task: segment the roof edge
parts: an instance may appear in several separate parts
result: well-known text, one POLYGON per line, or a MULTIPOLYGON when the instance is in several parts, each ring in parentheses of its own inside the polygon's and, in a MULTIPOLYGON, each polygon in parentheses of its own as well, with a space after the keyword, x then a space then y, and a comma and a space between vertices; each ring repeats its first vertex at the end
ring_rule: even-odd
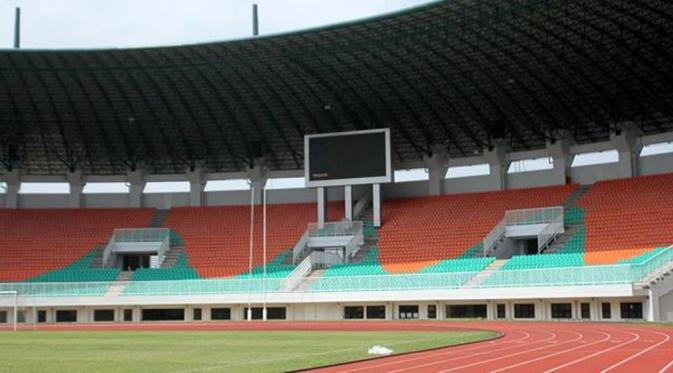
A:
POLYGON ((0 53, 62 52, 89 52, 126 51, 149 50, 172 48, 205 46, 217 44, 236 43, 257 40, 262 40, 293 36, 355 26, 377 21, 394 18, 426 10, 432 8, 449 0, 429 0, 427 3, 367 17, 340 22, 332 23, 321 26, 303 28, 290 31, 286 31, 256 36, 241 37, 232 39, 207 41, 195 43, 129 47, 74 48, 21 48, 17 49, 11 48, 0 48, 0 53))

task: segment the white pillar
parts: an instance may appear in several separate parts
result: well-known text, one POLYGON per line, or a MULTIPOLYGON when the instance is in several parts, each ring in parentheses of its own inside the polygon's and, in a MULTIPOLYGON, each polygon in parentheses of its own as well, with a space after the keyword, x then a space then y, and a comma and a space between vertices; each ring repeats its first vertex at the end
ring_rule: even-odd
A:
POLYGON ((443 186, 444 178, 448 169, 448 163, 449 159, 448 154, 444 151, 440 151, 438 150, 431 155, 423 158, 429 175, 428 188, 428 194, 435 196, 443 194, 443 186))
POLYGON ((651 286, 648 290, 648 308, 647 321, 653 322, 660 321, 661 317, 660 316, 659 295, 651 286))
POLYGON ((327 208, 326 191, 326 187, 317 187, 317 220, 319 228, 323 228, 325 223, 327 220, 327 208))
POLYGON ((553 171, 554 177, 553 184, 562 185, 568 182, 570 173, 569 172, 572 161, 572 156, 570 153, 571 137, 567 136, 563 136, 552 143, 551 141, 548 141, 546 146, 553 161, 553 171))
POLYGON ((70 188, 68 207, 71 208, 80 208, 82 204, 82 192, 85 184, 80 170, 75 170, 67 173, 67 178, 70 188))
POLYGON ((127 171, 127 179, 130 185, 129 190, 129 207, 139 208, 142 207, 142 200, 143 192, 146 182, 144 173, 142 169, 136 169, 127 171))
POLYGON ((620 126, 622 129, 618 132, 614 132, 610 134, 610 140, 614 147, 618 151, 619 157, 619 161, 618 165, 620 178, 626 178, 638 176, 638 159, 640 152, 642 149, 642 142, 640 138, 640 130, 632 123, 625 123, 620 126))
POLYGON ((353 221, 353 208, 352 189, 352 185, 348 185, 344 187, 344 203, 345 219, 353 221))
POLYGON ((187 170, 186 177, 189 182, 190 186, 190 206, 195 207, 199 207, 203 205, 203 193, 205 185, 204 173, 203 168, 198 167, 193 170, 187 170))
POLYGON ((373 223, 375 227, 381 227, 381 191, 380 184, 373 184, 372 188, 373 192, 373 223))
POLYGON ((12 209, 16 209, 18 206, 18 193, 21 184, 20 179, 21 172, 17 169, 10 171, 5 171, 3 178, 6 184, 7 184, 7 188, 4 199, 5 199, 5 208, 12 209))
POLYGON ((496 146, 490 149, 486 148, 483 152, 483 157, 490 167, 490 183, 495 190, 507 190, 507 171, 509 164, 507 150, 509 149, 504 145, 496 146))

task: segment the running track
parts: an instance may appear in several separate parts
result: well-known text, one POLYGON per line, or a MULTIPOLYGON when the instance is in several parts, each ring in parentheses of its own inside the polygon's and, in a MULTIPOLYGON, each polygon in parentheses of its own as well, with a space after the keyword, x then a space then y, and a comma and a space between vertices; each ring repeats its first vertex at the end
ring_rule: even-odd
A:
POLYGON ((308 323, 286 322, 233 322, 229 323, 180 323, 39 325, 37 329, 48 330, 350 330, 356 331, 371 330, 448 331, 467 329, 484 329, 499 331, 503 337, 494 340, 364 361, 312 370, 316 372, 442 372, 519 372, 673 372, 673 328, 639 325, 595 323, 571 323, 441 322, 314 322, 308 323))

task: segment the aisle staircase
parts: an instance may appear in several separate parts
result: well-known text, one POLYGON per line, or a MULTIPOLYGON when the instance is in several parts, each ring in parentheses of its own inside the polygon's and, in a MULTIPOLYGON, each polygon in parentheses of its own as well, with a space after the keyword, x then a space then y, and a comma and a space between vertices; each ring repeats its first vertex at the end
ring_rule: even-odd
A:
MULTIPOLYGON (((577 232, 584 226, 574 221, 569 222, 566 218, 564 233, 560 234, 556 238, 543 252, 549 254, 559 253, 566 243, 577 234, 577 232)), ((564 202, 563 207, 566 215, 573 209, 578 209, 577 201, 586 193, 590 186, 588 185, 581 185, 569 195, 564 202)))
POLYGON ((499 270, 509 259, 498 259, 500 260, 495 260, 480 272, 469 280, 466 284, 461 287, 464 289, 471 289, 479 287, 480 284, 493 273, 499 270))
POLYGON ((184 252, 183 247, 180 246, 174 247, 173 246, 167 251, 166 256, 162 264, 161 263, 161 268, 174 268, 177 260, 180 255, 184 252))
POLYGON ((590 187, 590 185, 580 185, 567 197, 563 204, 564 210, 567 210, 573 207, 577 207, 577 202, 587 191, 590 187))
POLYGON ((303 279, 292 291, 295 292, 305 292, 310 289, 312 284, 322 276, 325 270, 326 269, 316 269, 310 273, 310 275, 303 279))
POLYGON ((103 252, 105 248, 105 246, 104 245, 100 245, 95 247, 94 252, 95 250, 95 255, 90 265, 90 268, 103 268, 102 261, 103 263, 103 252))
POLYGON ((161 228, 163 227, 163 223, 165 219, 169 212, 169 210, 165 209, 156 209, 153 215, 148 224, 148 228, 161 228))
POLYGON ((565 232, 557 237, 555 241, 544 250, 544 254, 551 254, 560 253, 564 246, 582 227, 582 225, 570 225, 565 228, 565 232))
POLYGON ((106 292, 105 296, 119 296, 127 285, 130 280, 133 273, 132 271, 120 271, 115 281, 111 283, 106 292))

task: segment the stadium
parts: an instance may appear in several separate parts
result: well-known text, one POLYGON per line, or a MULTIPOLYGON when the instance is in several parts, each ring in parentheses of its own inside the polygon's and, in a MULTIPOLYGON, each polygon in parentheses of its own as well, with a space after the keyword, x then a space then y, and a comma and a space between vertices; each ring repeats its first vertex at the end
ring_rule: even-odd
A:
POLYGON ((20 49, 17 24, 16 48, 0 52, 0 371, 282 371, 308 369, 327 371, 673 371, 673 246, 673 2, 649 0, 512 1, 442 0, 368 19, 295 32, 229 41, 163 47, 60 50, 20 49), (392 348, 392 356, 370 358, 368 347, 392 348))

